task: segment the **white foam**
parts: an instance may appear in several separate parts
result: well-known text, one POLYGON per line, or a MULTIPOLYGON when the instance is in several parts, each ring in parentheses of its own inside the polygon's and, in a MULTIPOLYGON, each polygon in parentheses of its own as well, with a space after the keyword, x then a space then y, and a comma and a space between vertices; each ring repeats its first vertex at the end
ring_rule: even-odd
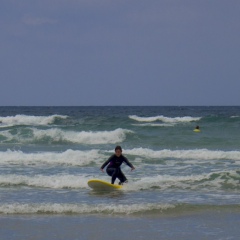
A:
MULTIPOLYGON (((58 165, 81 166, 86 166, 93 163, 97 164, 107 158, 105 153, 112 153, 112 151, 105 151, 97 149, 87 150, 83 151, 79 150, 73 150, 69 149, 63 152, 48 152, 26 153, 20 150, 16 151, 8 150, 4 152, 0 152, 0 165, 6 165, 10 164, 19 165, 58 165)), ((167 149, 155 151, 147 148, 136 148, 132 149, 124 149, 124 155, 131 155, 135 156, 135 162, 139 162, 144 163, 143 158, 150 160, 163 159, 179 159, 186 164, 195 164, 196 159, 200 163, 204 163, 204 161, 209 160, 234 160, 236 164, 240 163, 240 151, 213 151, 205 149, 189 150, 169 150, 167 149)))
POLYGON ((163 175, 157 175, 149 177, 143 177, 129 182, 129 184, 125 185, 124 188, 127 191, 131 191, 148 190, 153 188, 157 188, 163 191, 175 189, 180 190, 190 189, 195 191, 198 190, 202 190, 206 191, 213 190, 221 190, 221 189, 225 183, 231 184, 233 188, 239 189, 239 180, 234 179, 237 173, 235 171, 229 172, 225 172, 217 171, 219 172, 214 172, 206 174, 190 175, 183 176, 163 175))
MULTIPOLYGON (((126 184, 122 190, 126 192, 131 191, 148 190, 154 188, 158 188, 162 191, 175 189, 180 190, 190 189, 193 190, 220 190, 226 184, 231 185, 233 190, 235 187, 238 192, 239 188, 239 174, 235 171, 215 171, 215 172, 193 175, 195 174, 187 175, 180 175, 176 176, 172 175, 155 175, 137 178, 131 178, 128 184, 126 184)), ((97 177, 90 175, 85 174, 77 175, 62 174, 50 175, 45 175, 39 174, 31 176, 24 175, 10 174, 6 174, 4 175, 0 175, 0 187, 22 186, 34 188, 40 188, 63 189, 67 188, 72 189, 89 189, 87 182, 91 179, 97 177)), ((101 176, 102 177, 96 176, 106 181, 110 181, 109 177, 105 175, 101 176)))
POLYGON ((150 117, 140 117, 136 115, 130 115, 129 118, 139 122, 150 122, 161 121, 167 123, 182 123, 196 121, 198 121, 202 118, 200 117, 192 117, 188 116, 182 117, 166 117, 162 115, 158 116, 150 117))
POLYGON ((161 212, 161 211, 175 208, 175 206, 171 204, 151 203, 129 204, 93 204, 95 205, 87 204, 66 204, 56 203, 34 204, 23 204, 13 203, 11 204, 4 204, 0 205, 0 213, 3 214, 38 214, 36 213, 43 214, 67 214, 71 213, 76 214, 89 214, 93 213, 112 214, 132 214, 142 212, 150 211, 161 212))
POLYGON ((46 129, 28 128, 28 133, 23 133, 20 131, 12 133, 10 130, 1 131, 1 135, 7 139, 2 141, 17 141, 21 143, 27 143, 36 141, 59 142, 66 142, 82 144, 110 144, 108 143, 114 144, 122 142, 126 139, 126 135, 133 132, 129 130, 119 128, 111 131, 82 131, 78 132, 74 131, 68 131, 57 128, 46 129))
POLYGON ((33 138, 37 140, 40 140, 45 138, 46 137, 50 137, 54 142, 65 141, 74 143, 89 144, 101 144, 116 143, 124 141, 127 133, 132 133, 132 131, 127 130, 119 128, 115 130, 111 131, 95 131, 97 132, 89 131, 83 131, 79 132, 73 131, 64 131, 58 128, 45 130, 35 129, 34 127, 33 132, 33 138))
POLYGON ((134 126, 149 127, 172 127, 176 124, 172 123, 145 123, 143 124, 131 124, 134 126))
POLYGON ((104 155, 97 150, 82 151, 78 150, 73 150, 69 149, 63 152, 47 152, 29 153, 25 153, 21 151, 16 151, 8 150, 5 152, 0 152, 0 164, 3 165, 13 164, 16 165, 41 165, 45 164, 50 165, 60 165, 81 166, 85 166, 95 162, 95 163, 104 158, 104 155))
POLYGON ((9 174, 7 175, 0 175, 0 186, 26 186, 30 187, 59 189, 68 188, 74 189, 83 188, 88 188, 87 183, 88 179, 93 178, 91 177, 86 176, 82 175, 80 176, 72 175, 63 175, 63 174, 47 176, 43 175, 39 175, 29 176, 23 175, 9 174))
POLYGON ((193 182, 200 181, 204 179, 208 179, 209 176, 206 174, 202 174, 204 175, 196 175, 182 176, 162 175, 157 175, 149 177, 143 177, 133 182, 129 182, 131 183, 124 186, 126 186, 126 190, 136 191, 143 190, 148 190, 152 188, 158 188, 162 190, 165 190, 174 188, 178 189, 193 188, 195 189, 197 187, 196 183, 194 186, 193 182))
POLYGON ((207 160, 224 159, 240 161, 240 151, 221 151, 204 149, 188 150, 168 150, 170 149, 159 150, 155 151, 147 148, 135 148, 130 150, 126 149, 125 148, 124 153, 131 155, 140 156, 146 158, 157 158, 162 159, 167 158, 184 159, 207 160))
POLYGON ((21 115, 18 115, 14 116, 0 117, 0 127, 7 127, 19 125, 29 125, 33 126, 46 125, 52 124, 55 120, 57 118, 65 119, 69 116, 60 115, 42 116, 33 116, 21 115))

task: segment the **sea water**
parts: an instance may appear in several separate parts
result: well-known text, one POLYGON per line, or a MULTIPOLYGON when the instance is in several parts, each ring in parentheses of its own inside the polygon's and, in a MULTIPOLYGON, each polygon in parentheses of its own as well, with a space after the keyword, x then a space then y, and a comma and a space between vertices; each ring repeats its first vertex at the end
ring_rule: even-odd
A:
MULTIPOLYGON (((37 221, 62 217, 65 224, 74 219, 85 219, 85 224, 93 216, 92 221, 112 219, 133 219, 140 221, 141 229, 147 224, 141 223, 143 216, 149 218, 148 223, 156 218, 166 219, 165 223, 172 217, 178 217, 213 212, 230 214, 235 223, 240 221, 240 107, 122 107, 0 107, 0 211, 1 225, 20 216, 25 219, 33 218, 37 221), (127 165, 123 165, 122 169, 129 181, 121 191, 96 193, 88 187, 87 181, 94 178, 111 182, 110 176, 100 171, 100 166, 114 153, 115 145, 122 145, 123 153, 136 168, 132 173, 127 165), (196 125, 200 126, 200 132, 193 132, 196 125)), ((148 227, 144 233, 152 232, 153 238, 157 236, 157 228, 150 231, 148 227)), ((172 237, 165 234, 165 239, 174 239, 177 233, 172 237)), ((239 235, 240 231, 236 229, 232 237, 239 235)), ((145 235, 139 230, 138 237, 145 235)), ((5 233, 6 240, 10 233, 5 233)), ((66 235, 65 239, 72 239, 66 235)), ((74 239, 88 239, 83 237, 74 239)), ((188 239, 185 234, 183 239, 188 239)), ((138 227, 133 224, 132 228, 138 227)))

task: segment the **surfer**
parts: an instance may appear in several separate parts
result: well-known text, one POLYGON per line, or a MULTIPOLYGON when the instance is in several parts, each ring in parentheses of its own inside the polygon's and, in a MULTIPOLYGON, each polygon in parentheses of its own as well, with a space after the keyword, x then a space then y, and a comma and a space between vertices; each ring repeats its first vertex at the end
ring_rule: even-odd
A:
POLYGON ((197 125, 193 131, 196 132, 200 132, 200 127, 197 125))
POLYGON ((120 180, 119 185, 123 185, 122 184, 127 182, 127 178, 126 177, 122 172, 120 167, 123 162, 127 164, 131 169, 132 172, 135 169, 133 165, 130 163, 126 157, 122 155, 122 150, 121 146, 116 146, 115 149, 115 154, 114 154, 105 162, 103 164, 100 169, 103 173, 104 171, 104 169, 107 165, 107 167, 106 171, 108 175, 112 177, 111 182, 113 185, 117 177, 120 180))

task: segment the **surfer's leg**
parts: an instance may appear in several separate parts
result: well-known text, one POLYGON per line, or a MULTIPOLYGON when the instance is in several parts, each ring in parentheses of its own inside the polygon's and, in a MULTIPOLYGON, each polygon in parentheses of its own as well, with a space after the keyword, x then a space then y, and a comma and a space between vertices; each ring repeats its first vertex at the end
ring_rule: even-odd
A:
POLYGON ((119 185, 120 184, 121 184, 127 181, 127 178, 126 177, 121 170, 120 168, 119 171, 118 176, 117 176, 120 181, 119 185))
POLYGON ((119 168, 107 168, 107 170, 106 170, 108 175, 111 176, 112 176, 112 178, 111 182, 113 185, 119 173, 119 168))
POLYGON ((114 168, 107 168, 106 171, 109 176, 112 176, 113 172, 114 172, 114 168))
POLYGON ((119 174, 119 168, 115 168, 115 170, 112 175, 112 182, 111 182, 113 185, 116 179, 119 174))

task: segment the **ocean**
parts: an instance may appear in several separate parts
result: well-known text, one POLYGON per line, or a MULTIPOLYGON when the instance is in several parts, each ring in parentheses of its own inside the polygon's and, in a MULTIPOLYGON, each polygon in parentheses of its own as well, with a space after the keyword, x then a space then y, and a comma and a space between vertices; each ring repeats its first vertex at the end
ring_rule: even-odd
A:
POLYGON ((100 239, 186 239, 238 239, 240 235, 240 154, 240 107, 197 107, 191 106, 162 107, 158 106, 128 107, 107 107, 0 107, 0 232, 1 240, 10 239, 100 239), (133 171, 124 164, 121 169, 129 180, 122 190, 111 192, 95 192, 88 187, 87 181, 94 178, 111 182, 108 174, 100 172, 100 166, 114 153, 115 145, 122 145, 123 154, 137 168, 133 171), (193 131, 198 124, 200 132, 193 131))

